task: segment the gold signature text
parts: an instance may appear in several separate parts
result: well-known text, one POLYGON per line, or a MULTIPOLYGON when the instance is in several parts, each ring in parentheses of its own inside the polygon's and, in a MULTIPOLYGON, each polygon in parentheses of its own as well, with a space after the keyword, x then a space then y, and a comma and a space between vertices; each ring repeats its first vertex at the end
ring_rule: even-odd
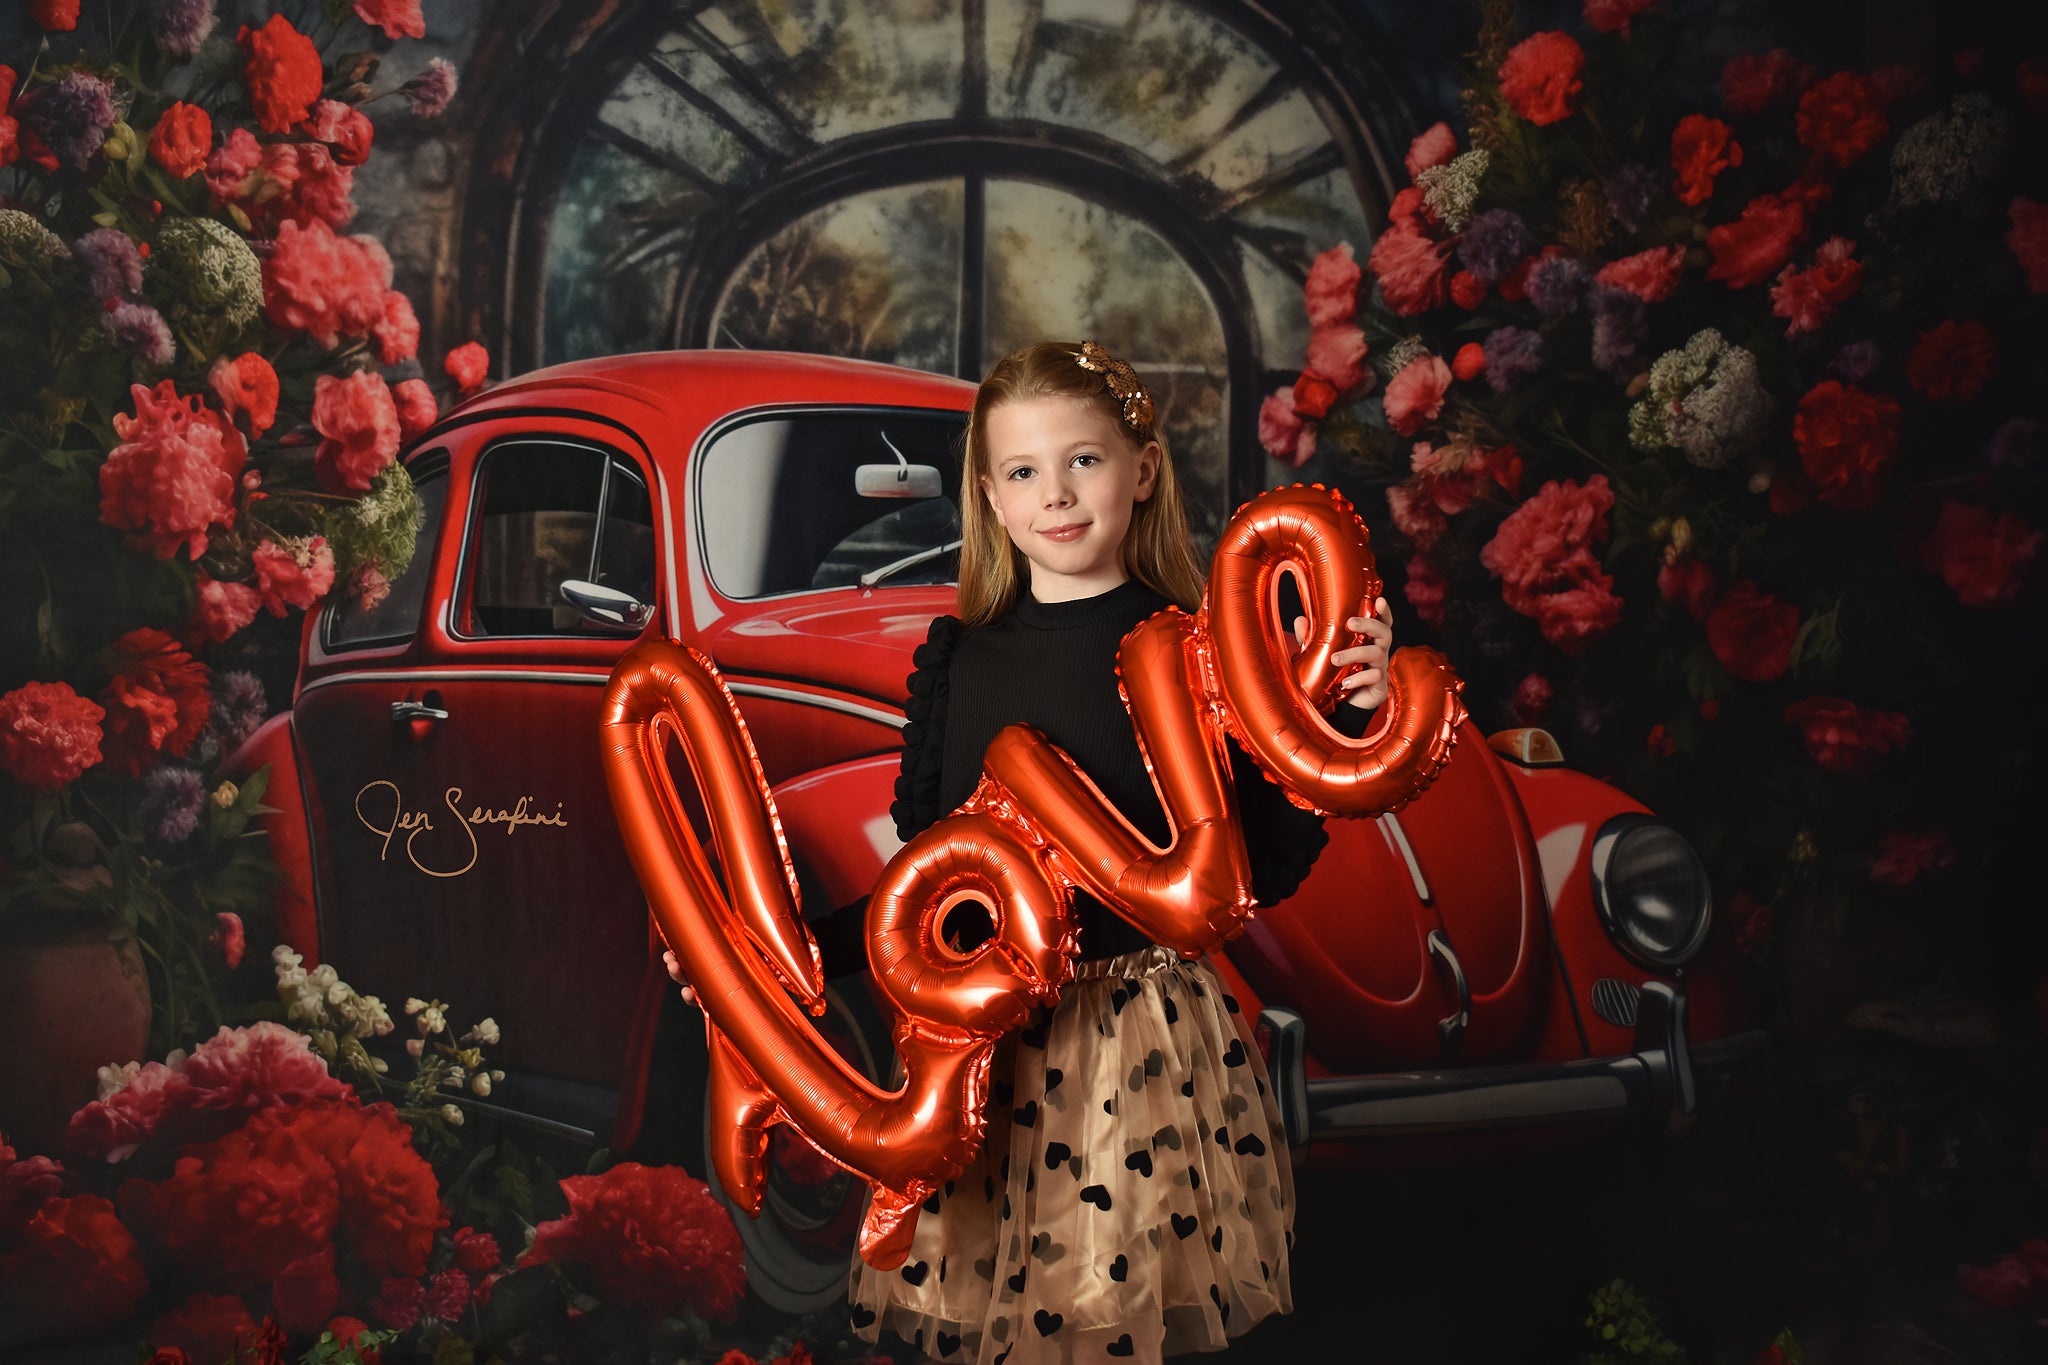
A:
POLYGON ((473 804, 465 813, 464 790, 452 785, 443 791, 444 821, 460 831, 469 848, 468 861, 450 871, 427 865, 413 847, 417 838, 434 830, 437 812, 426 808, 408 808, 398 784, 384 779, 365 784, 355 795, 355 810, 362 825, 381 837, 380 860, 387 861, 393 841, 398 839, 404 856, 418 870, 430 876, 447 878, 463 875, 475 866, 480 852, 476 829, 500 825, 508 836, 525 827, 567 827, 568 823, 559 800, 552 815, 538 812, 535 799, 522 795, 512 807, 495 809, 473 804))

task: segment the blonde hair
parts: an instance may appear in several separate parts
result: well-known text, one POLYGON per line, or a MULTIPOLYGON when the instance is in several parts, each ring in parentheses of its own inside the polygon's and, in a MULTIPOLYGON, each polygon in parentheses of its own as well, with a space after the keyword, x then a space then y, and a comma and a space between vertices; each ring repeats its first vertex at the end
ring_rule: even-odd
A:
MULTIPOLYGON (((1028 575, 1023 555, 1014 546, 980 485, 989 467, 986 428, 989 413, 1002 403, 1046 397, 1074 397, 1094 403, 1139 450, 1143 447, 1124 420, 1124 408, 1104 377, 1077 364, 1078 343, 1042 342, 1009 353, 996 363, 977 391, 966 435, 961 486, 962 539, 957 612, 966 626, 983 625, 1009 611, 1028 575)), ((1125 572, 1187 610, 1197 609, 1203 590, 1203 576, 1193 548, 1180 489, 1167 443, 1155 427, 1149 438, 1159 444, 1160 460, 1151 497, 1135 504, 1120 554, 1125 572)))

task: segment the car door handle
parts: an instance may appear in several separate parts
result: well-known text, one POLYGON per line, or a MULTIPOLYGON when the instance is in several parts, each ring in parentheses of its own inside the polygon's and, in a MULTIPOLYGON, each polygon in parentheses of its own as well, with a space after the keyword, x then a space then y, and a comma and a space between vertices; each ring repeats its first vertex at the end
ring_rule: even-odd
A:
POLYGON ((391 720, 395 725, 417 720, 442 721, 449 719, 451 713, 444 708, 419 701, 392 701, 390 708, 391 720))
POLYGON ((1469 1024, 1471 1001, 1469 985, 1461 964, 1443 930, 1431 930, 1427 939, 1428 952, 1450 975, 1458 1000, 1459 1007, 1457 1012, 1439 1021, 1437 1025, 1441 1044, 1447 1054, 1454 1054, 1459 1050, 1469 1024))

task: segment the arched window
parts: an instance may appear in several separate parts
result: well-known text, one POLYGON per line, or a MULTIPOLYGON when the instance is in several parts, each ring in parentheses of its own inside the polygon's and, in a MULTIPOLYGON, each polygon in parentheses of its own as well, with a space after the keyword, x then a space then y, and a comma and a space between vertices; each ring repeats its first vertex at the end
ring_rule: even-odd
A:
POLYGON ((1185 0, 721 0, 649 6, 608 32, 582 86, 558 100, 526 180, 507 338, 535 364, 673 345, 829 351, 977 378, 1005 350, 1046 337, 1099 337, 1150 377, 1199 528, 1210 533, 1265 473, 1253 436, 1258 398, 1297 369, 1306 340, 1298 290, 1313 253, 1339 240, 1364 248, 1381 211, 1384 162, 1355 114, 1359 102, 1271 18, 1271 7, 1185 0))

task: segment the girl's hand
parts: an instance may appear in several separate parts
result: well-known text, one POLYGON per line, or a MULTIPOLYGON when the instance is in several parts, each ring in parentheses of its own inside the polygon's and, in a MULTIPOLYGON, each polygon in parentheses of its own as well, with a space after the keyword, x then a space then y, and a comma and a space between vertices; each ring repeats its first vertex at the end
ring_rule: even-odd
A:
MULTIPOLYGON (((1391 610, 1386 597, 1376 599, 1374 617, 1352 617, 1347 623, 1348 630, 1368 636, 1368 644, 1332 653, 1331 662, 1340 667, 1356 664, 1367 666, 1342 678, 1339 685, 1345 692, 1345 701, 1362 709, 1373 709, 1385 703, 1389 691, 1387 665, 1394 648, 1391 610)), ((1294 630, 1297 650, 1302 647, 1308 632, 1308 618, 1297 617, 1294 630)))
POLYGON ((700 1007, 695 991, 684 978, 678 960, 672 950, 664 950, 663 957, 664 965, 669 975, 681 988, 681 997, 687 1004, 700 1007))

